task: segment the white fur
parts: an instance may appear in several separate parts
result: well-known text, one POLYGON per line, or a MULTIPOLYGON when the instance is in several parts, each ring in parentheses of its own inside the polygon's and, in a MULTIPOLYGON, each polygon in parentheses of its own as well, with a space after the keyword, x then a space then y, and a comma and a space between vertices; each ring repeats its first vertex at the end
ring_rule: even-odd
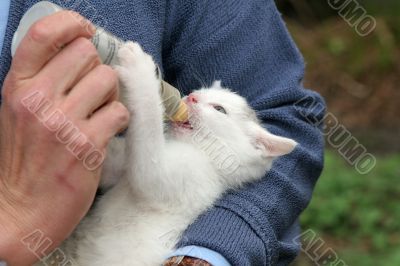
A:
POLYGON ((133 265, 148 266, 161 265, 166 256, 173 250, 182 233, 197 217, 214 203, 226 190, 238 188, 246 182, 260 179, 271 166, 273 158, 290 152, 297 145, 294 141, 273 135, 264 130, 259 124, 254 113, 243 98, 221 87, 221 82, 215 82, 210 89, 203 89, 192 93, 198 103, 189 104, 190 120, 193 129, 187 129, 174 124, 164 127, 163 118, 163 106, 158 92, 160 83, 155 74, 155 66, 151 57, 143 52, 137 43, 128 43, 118 52, 121 64, 117 69, 125 89, 122 100, 130 110, 132 117, 125 139, 114 140, 111 144, 103 175, 103 183, 111 187, 83 221, 67 244, 78 265, 87 266, 133 265), (221 105, 226 109, 227 115, 215 110, 213 105, 221 105))

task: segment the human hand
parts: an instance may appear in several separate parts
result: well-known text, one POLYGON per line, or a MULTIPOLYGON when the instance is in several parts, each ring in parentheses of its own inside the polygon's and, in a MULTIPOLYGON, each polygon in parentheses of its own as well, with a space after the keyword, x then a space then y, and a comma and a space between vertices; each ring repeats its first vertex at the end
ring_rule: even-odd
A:
POLYGON ((70 11, 62 11, 42 19, 32 26, 16 51, 10 70, 4 82, 2 90, 2 103, 0 110, 0 258, 4 259, 11 265, 31 265, 38 257, 48 253, 57 246, 68 236, 86 213, 92 203, 99 181, 101 168, 88 167, 85 156, 89 151, 87 147, 97 151, 97 155, 105 152, 108 141, 128 124, 129 112, 118 100, 118 79, 116 73, 109 67, 101 64, 96 49, 89 40, 94 34, 94 27, 77 14, 70 11), (46 250, 30 250, 21 240, 36 230, 40 230, 52 243, 46 250), (72 137, 72 133, 78 134, 76 140, 72 137), (67 124, 71 135, 65 131, 67 124))

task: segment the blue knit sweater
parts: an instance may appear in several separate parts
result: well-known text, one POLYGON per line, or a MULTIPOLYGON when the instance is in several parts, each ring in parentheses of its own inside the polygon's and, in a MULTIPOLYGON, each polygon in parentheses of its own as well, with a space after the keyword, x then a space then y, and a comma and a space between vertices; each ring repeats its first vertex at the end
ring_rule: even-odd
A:
MULTIPOLYGON (((299 232, 297 221, 299 215, 306 207, 310 199, 314 185, 321 171, 323 163, 323 139, 318 128, 305 121, 322 119, 323 110, 316 108, 300 113, 293 106, 297 101, 307 96, 304 106, 323 102, 319 95, 303 88, 304 65, 302 57, 289 35, 273 1, 269 0, 178 0, 171 1, 153 0, 71 0, 67 1, 53 0, 56 4, 76 10, 97 24, 125 40, 139 41, 162 68, 166 80, 177 87, 185 94, 217 79, 223 80, 223 84, 247 98, 269 130, 274 133, 295 139, 300 145, 293 153, 276 161, 273 168, 261 181, 251 184, 239 191, 228 193, 186 230, 179 246, 198 245, 220 252, 232 265, 287 265, 296 255, 298 247, 292 240, 299 232)), ((22 15, 36 0, 13 0, 10 7, 10 15, 0 61, 0 84, 2 84, 11 62, 10 49, 11 39, 22 15)))

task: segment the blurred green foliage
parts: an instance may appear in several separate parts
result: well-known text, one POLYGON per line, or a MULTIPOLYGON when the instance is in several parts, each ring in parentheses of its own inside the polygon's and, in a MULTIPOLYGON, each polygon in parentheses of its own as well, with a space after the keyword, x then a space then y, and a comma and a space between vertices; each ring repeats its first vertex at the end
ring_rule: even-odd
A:
MULTIPOLYGON (((325 34, 321 36, 322 42, 322 48, 330 53, 332 57, 337 57, 335 62, 340 63, 347 62, 341 65, 342 70, 353 76, 355 78, 362 78, 362 76, 367 74, 372 68, 379 73, 392 69, 396 62, 396 55, 397 51, 396 42, 393 35, 393 32, 389 30, 389 24, 381 20, 374 34, 369 37, 367 42, 365 38, 352 38, 353 33, 351 28, 347 28, 347 31, 339 32, 336 35, 330 34, 328 26, 326 28, 325 34)), ((307 59, 312 58, 314 55, 306 55, 307 59)), ((400 39, 396 41, 400 43, 400 39)))
MULTIPOLYGON (((369 72, 371 67, 380 71, 386 71, 393 67, 396 59, 396 55, 400 41, 400 1, 385 1, 385 5, 381 2, 364 0, 365 1, 357 1, 365 10, 367 14, 373 16, 377 21, 377 25, 372 34, 365 38, 357 35, 354 29, 350 26, 338 15, 338 11, 333 9, 329 6, 328 1, 304 1, 287 0, 283 1, 278 1, 278 6, 282 7, 286 17, 294 20, 297 24, 301 25, 304 29, 311 30, 310 34, 319 35, 317 39, 312 36, 310 40, 322 42, 313 46, 319 45, 319 49, 325 50, 330 52, 332 56, 338 56, 333 63, 342 63, 342 69, 356 78, 369 72), (338 24, 331 23, 338 20, 338 24)), ((319 55, 317 47, 313 47, 316 49, 302 49, 307 62, 312 64, 319 55)), ((301 36, 293 36, 296 38, 301 38, 301 36)), ((295 29, 291 32, 296 33, 295 29)))
MULTIPOLYGON (((312 201, 301 217, 301 223, 304 231, 310 229, 316 232, 325 243, 326 247, 332 248, 347 265, 380 266, 400 266, 400 117, 399 113, 400 97, 400 0, 355 0, 367 13, 378 21, 376 27, 370 35, 362 37, 339 15, 339 11, 330 8, 328 0, 276 0, 291 33, 305 58, 307 69, 304 83, 306 87, 316 90, 325 98, 328 108, 338 119, 377 159, 376 167, 369 174, 361 175, 342 158, 336 150, 330 149, 326 151, 325 168, 316 186, 312 201)), ((308 266, 316 265, 303 253, 294 265, 308 266)))
POLYGON ((301 217, 301 223, 304 230, 312 229, 333 248, 348 265, 400 265, 400 187, 399 183, 400 171, 400 155, 391 155, 378 157, 376 166, 369 174, 361 175, 334 151, 327 150, 325 168, 321 177, 318 182, 310 205, 301 217))
MULTIPOLYGON (((339 11, 330 7, 329 1, 336 2, 332 0, 326 0, 322 1, 318 0, 304 0, 300 1, 296 0, 276 0, 279 10, 287 16, 295 18, 298 21, 303 24, 310 24, 332 18, 333 17, 337 17, 339 11)), ((351 0, 357 3, 366 10, 368 14, 374 17, 379 17, 383 16, 389 20, 394 21, 399 21, 400 1, 396 0, 386 0, 382 1, 370 0, 351 0)), ((395 27, 396 32, 400 34, 400 29, 395 27)))

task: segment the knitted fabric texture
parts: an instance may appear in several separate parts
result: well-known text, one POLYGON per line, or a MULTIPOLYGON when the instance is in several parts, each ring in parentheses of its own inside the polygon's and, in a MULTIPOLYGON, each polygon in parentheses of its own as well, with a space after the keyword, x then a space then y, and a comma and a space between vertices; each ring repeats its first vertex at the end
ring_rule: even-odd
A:
MULTIPOLYGON (((310 199, 314 185, 321 172, 323 164, 323 138, 319 128, 308 122, 321 120, 324 114, 324 103, 319 95, 302 87, 304 72, 304 62, 298 50, 290 37, 273 0, 177 0, 173 1, 151 0, 72 0, 68 1, 52 0, 56 4, 73 9, 122 39, 138 41, 162 69, 164 79, 185 94, 204 85, 210 85, 213 80, 222 80, 222 85, 230 88, 246 98, 271 133, 292 138, 300 144, 294 152, 277 160, 272 169, 261 181, 250 184, 239 191, 227 193, 208 211, 202 215, 187 229, 178 247, 193 245, 203 246, 220 253, 233 265, 241 266, 254 265, 287 265, 297 254, 299 247, 294 238, 300 233, 297 221, 299 215, 306 207, 310 199), (301 113, 293 104, 304 98, 301 113), (317 104, 322 108, 306 108, 317 104)), ((10 46, 13 34, 24 12, 38 0, 13 0, 10 7, 10 15, 0 61, 0 84, 2 84, 10 66, 10 46)))

